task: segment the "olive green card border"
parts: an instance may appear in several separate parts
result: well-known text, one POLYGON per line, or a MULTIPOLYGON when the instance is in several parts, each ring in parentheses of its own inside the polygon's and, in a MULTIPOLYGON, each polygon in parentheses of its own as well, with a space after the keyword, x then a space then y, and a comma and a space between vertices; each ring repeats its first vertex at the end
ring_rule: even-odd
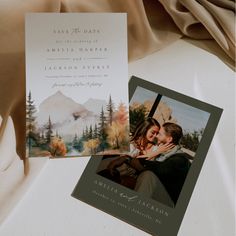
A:
POLYGON ((179 228, 188 205, 196 183, 209 148, 215 132, 223 110, 222 109, 177 92, 139 78, 134 76, 132 76, 129 82, 129 99, 131 99, 137 87, 141 87, 184 103, 207 112, 210 114, 204 133, 198 148, 193 162, 186 179, 175 208, 171 208, 156 201, 155 200, 146 198, 140 194, 123 186, 113 182, 110 180, 96 174, 96 171, 102 159, 102 156, 92 156, 87 165, 72 194, 72 196, 92 206, 120 219, 145 231, 153 235, 164 236, 173 236, 177 235, 179 228))

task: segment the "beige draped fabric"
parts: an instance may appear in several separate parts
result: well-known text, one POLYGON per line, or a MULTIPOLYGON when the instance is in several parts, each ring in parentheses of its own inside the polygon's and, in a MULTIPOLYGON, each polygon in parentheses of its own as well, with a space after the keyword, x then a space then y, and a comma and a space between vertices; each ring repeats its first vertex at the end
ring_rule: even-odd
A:
POLYGON ((211 41, 216 43, 234 63, 235 59, 235 3, 231 0, 143 0, 50 0, 28 0, 24 1, 18 0, 1 0, 0 5, 0 115, 3 119, 0 129, 0 143, 4 132, 8 116, 12 117, 15 127, 17 143, 17 152, 21 159, 25 160, 25 145, 24 141, 25 131, 25 81, 24 40, 24 14, 27 12, 127 12, 128 18, 128 46, 129 60, 134 60, 145 56, 163 48, 175 41, 184 36, 198 40, 207 39, 207 42, 211 41))

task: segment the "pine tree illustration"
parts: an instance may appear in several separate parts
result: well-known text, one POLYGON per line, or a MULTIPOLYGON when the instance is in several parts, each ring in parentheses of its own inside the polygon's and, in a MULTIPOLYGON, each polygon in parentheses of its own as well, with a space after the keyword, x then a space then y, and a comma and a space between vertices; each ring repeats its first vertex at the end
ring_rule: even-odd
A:
POLYGON ((98 129, 97 124, 95 124, 94 129, 94 135, 93 133, 94 138, 98 138, 99 137, 99 133, 98 129))
POLYGON ((85 134, 85 140, 88 140, 89 138, 89 131, 87 126, 86 125, 85 134))
POLYGON ((99 119, 100 120, 98 129, 99 139, 101 143, 100 142, 100 147, 102 151, 104 151, 108 145, 107 141, 106 126, 106 118, 104 113, 103 106, 102 108, 99 119))
POLYGON ((26 101, 26 126, 27 142, 29 150, 29 153, 31 153, 32 145, 32 138, 33 140, 36 136, 36 131, 35 122, 36 116, 35 118, 36 108, 34 104, 34 100, 33 102, 31 95, 31 91, 30 90, 26 101))
POLYGON ((92 139, 93 138, 93 134, 92 125, 90 125, 88 137, 90 138, 88 139, 92 139))
POLYGON ((51 140, 52 136, 53 137, 52 133, 53 135, 52 127, 53 129, 53 126, 49 115, 49 119, 46 127, 47 132, 46 130, 46 136, 47 144, 50 144, 51 140))
POLYGON ((72 142, 72 144, 73 148, 78 149, 79 147, 79 142, 77 134, 76 133, 72 142))
POLYGON ((108 123, 111 127, 113 119, 114 106, 111 98, 111 94, 109 97, 109 101, 107 106, 108 118, 108 123))
POLYGON ((102 108, 99 119, 100 120, 99 125, 99 136, 102 137, 105 131, 106 119, 104 112, 103 107, 102 108))

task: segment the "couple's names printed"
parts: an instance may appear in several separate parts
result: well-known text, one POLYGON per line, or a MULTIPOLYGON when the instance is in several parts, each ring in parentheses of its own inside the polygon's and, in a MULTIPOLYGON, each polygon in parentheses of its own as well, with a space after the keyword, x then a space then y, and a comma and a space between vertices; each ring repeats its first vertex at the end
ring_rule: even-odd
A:
POLYGON ((96 13, 28 13, 26 17, 26 123, 26 148, 28 156, 32 157, 43 156, 57 157, 89 155, 99 153, 118 153, 127 152, 129 148, 128 84, 127 41, 127 25, 125 13, 108 13, 104 14, 96 13))

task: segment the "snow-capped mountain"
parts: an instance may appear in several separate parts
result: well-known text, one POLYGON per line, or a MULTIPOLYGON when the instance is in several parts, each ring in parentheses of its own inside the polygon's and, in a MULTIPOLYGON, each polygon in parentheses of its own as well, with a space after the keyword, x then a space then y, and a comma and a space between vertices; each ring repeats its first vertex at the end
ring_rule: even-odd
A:
POLYGON ((105 100, 97 99, 95 99, 91 98, 87 100, 83 105, 86 109, 92 111, 96 114, 100 114, 102 109, 102 106, 104 110, 106 109, 106 105, 107 105, 105 100))
POLYGON ((96 104, 97 100, 95 99, 89 99, 87 103, 87 108, 83 105, 79 104, 69 97, 65 96, 61 91, 59 91, 44 100, 39 106, 39 110, 36 115, 36 119, 39 130, 43 130, 45 126, 49 120, 49 116, 52 123, 54 132, 58 131, 57 132, 65 138, 71 138, 76 134, 74 133, 81 134, 87 125, 88 128, 91 124, 94 128, 94 124, 98 123, 99 115, 96 114, 97 110, 95 112, 88 109, 89 107, 96 108, 100 107, 100 103, 99 99, 99 104, 96 104))
POLYGON ((83 106, 77 103, 72 99, 64 95, 62 92, 59 91, 54 94, 43 101, 39 106, 39 111, 37 115, 37 121, 39 125, 42 125, 48 122, 49 116, 54 123, 60 123, 66 120, 70 117, 73 117, 73 113, 74 114, 78 117, 85 117, 89 114, 91 113, 83 106))

